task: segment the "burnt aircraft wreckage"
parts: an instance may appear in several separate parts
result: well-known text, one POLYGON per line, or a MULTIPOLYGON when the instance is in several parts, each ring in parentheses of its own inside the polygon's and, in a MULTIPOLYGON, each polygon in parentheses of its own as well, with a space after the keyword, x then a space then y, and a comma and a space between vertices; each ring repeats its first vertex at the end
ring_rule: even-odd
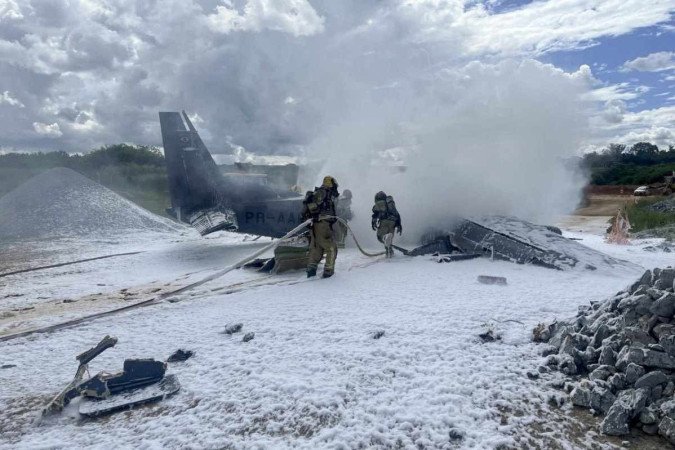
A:
POLYGON ((95 346, 75 357, 79 364, 73 380, 55 397, 43 408, 41 416, 45 417, 60 412, 75 398, 82 397, 79 406, 79 413, 85 416, 94 417, 132 408, 135 406, 160 400, 175 393, 181 388, 175 374, 166 375, 167 363, 150 359, 125 359, 122 372, 113 374, 105 372, 83 379, 88 371, 88 364, 105 350, 114 347, 118 341, 116 337, 106 336, 95 346))
MULTIPOLYGON (((168 211, 173 217, 194 227, 203 235, 222 230, 279 238, 301 223, 302 196, 288 189, 277 188, 242 177, 224 177, 186 113, 159 112, 172 206, 168 211)), ((561 232, 553 227, 541 226, 510 217, 489 216, 480 218, 449 220, 447 228, 426 234, 420 246, 411 251, 396 246, 402 253, 413 256, 436 253, 446 256, 441 261, 454 261, 480 256, 561 270, 575 268, 593 270, 602 266, 616 267, 629 264, 610 257, 562 236, 561 232)), ((281 248, 289 251, 292 268, 301 267, 306 253, 301 255, 304 243, 281 248)), ((268 261, 257 265, 263 269, 279 271, 278 264, 268 261)), ((275 254, 279 258, 279 250, 275 254)))
POLYGON ((272 237, 280 237, 303 221, 300 217, 303 197, 296 192, 275 188, 247 177, 225 177, 219 170, 214 160, 184 110, 182 114, 177 112, 160 112, 159 114, 171 199, 171 208, 167 211, 173 217, 194 227, 203 235, 222 230, 226 230, 272 237))

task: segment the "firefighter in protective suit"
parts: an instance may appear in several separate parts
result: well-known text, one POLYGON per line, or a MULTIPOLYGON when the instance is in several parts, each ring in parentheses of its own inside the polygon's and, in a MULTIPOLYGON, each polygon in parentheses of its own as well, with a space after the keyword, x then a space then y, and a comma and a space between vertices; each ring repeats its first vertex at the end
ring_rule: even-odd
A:
MULTIPOLYGON (((353 214, 351 210, 352 194, 349 189, 345 189, 338 199, 336 207, 337 215, 339 218, 345 221, 349 221, 353 219, 353 214)), ((338 248, 345 248, 345 242, 348 232, 348 228, 346 224, 341 221, 337 221, 334 226, 335 235, 338 248)))
POLYGON ((305 209, 312 220, 310 235, 309 259, 307 269, 307 277, 316 276, 318 265, 325 253, 325 262, 322 277, 327 278, 334 274, 335 264, 338 249, 333 230, 333 226, 336 221, 336 200, 339 195, 337 182, 332 176, 325 176, 322 185, 306 195, 305 204, 305 209))
POLYGON ((372 218, 371 225, 373 229, 377 231, 377 239, 384 244, 387 259, 393 257, 393 250, 392 246, 393 242, 394 232, 402 233, 401 219, 396 207, 392 196, 387 196, 382 190, 375 195, 375 203, 372 209, 372 218))

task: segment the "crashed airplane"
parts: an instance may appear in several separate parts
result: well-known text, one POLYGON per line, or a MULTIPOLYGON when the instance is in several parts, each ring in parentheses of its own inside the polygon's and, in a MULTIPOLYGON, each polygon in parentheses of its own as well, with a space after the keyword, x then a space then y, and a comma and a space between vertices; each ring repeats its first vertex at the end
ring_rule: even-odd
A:
POLYGON ((280 237, 303 221, 300 216, 303 197, 299 194, 288 190, 276 189, 250 177, 240 176, 227 177, 220 173, 214 160, 184 110, 182 114, 177 112, 160 112, 159 116, 165 156, 171 201, 171 208, 166 211, 179 221, 190 224, 203 235, 222 230, 226 230, 272 237, 280 237))
MULTIPOLYGON (((203 235, 220 230, 225 230, 279 238, 301 223, 302 196, 295 192, 272 187, 259 181, 258 177, 234 176, 227 177, 222 174, 184 110, 183 112, 159 112, 172 206, 168 211, 173 217, 194 227, 203 235)), ((396 247, 402 253, 412 256, 435 253, 454 256, 443 261, 456 261, 480 256, 561 270, 576 268, 594 270, 600 267, 613 267, 624 266, 628 263, 610 257, 562 236, 561 232, 553 227, 540 226, 511 217, 487 216, 479 218, 448 220, 448 227, 426 235, 421 246, 411 251, 396 247)), ((306 244, 299 246, 289 246, 282 251, 292 251, 293 268, 302 267, 306 257, 306 244), (304 248, 305 255, 298 254, 304 248)), ((279 267, 272 261, 259 263, 263 268, 279 267)))

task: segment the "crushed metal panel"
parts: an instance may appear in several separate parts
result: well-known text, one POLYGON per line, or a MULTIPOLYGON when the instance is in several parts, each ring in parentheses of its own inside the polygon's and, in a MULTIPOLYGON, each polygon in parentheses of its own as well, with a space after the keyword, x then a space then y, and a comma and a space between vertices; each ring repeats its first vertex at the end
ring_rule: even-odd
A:
POLYGON ((512 236, 507 235, 469 220, 462 220, 450 234, 453 243, 467 253, 480 253, 491 258, 505 260, 523 264, 532 264, 560 270, 575 267, 579 261, 575 258, 550 250, 538 247, 512 236))
POLYGON ((157 383, 147 386, 120 393, 101 400, 95 399, 83 398, 79 406, 79 413, 85 416, 91 417, 95 417, 123 410, 127 410, 137 406, 161 400, 179 391, 181 386, 176 376, 170 373, 157 383))
POLYGON ((238 229, 237 218, 236 214, 230 209, 225 208, 221 209, 213 208, 213 209, 197 211, 188 218, 190 225, 194 227, 202 236, 220 230, 231 231, 235 231, 238 229))
POLYGON ((577 269, 593 270, 604 269, 613 271, 620 269, 633 271, 640 268, 635 264, 612 257, 559 234, 556 230, 513 217, 501 216, 483 216, 458 221, 448 230, 453 243, 467 253, 477 252, 487 256, 523 264, 527 263, 560 270, 577 269))

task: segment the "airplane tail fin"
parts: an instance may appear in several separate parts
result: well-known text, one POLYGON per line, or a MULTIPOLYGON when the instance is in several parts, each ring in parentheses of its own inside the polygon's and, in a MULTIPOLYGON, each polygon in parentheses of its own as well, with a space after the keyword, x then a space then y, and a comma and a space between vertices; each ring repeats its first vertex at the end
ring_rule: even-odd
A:
POLYGON ((221 229, 236 229, 236 216, 232 210, 225 205, 223 180, 215 162, 186 113, 182 110, 182 114, 177 112, 160 112, 159 115, 172 207, 167 211, 173 216, 196 227, 202 235, 221 229))

